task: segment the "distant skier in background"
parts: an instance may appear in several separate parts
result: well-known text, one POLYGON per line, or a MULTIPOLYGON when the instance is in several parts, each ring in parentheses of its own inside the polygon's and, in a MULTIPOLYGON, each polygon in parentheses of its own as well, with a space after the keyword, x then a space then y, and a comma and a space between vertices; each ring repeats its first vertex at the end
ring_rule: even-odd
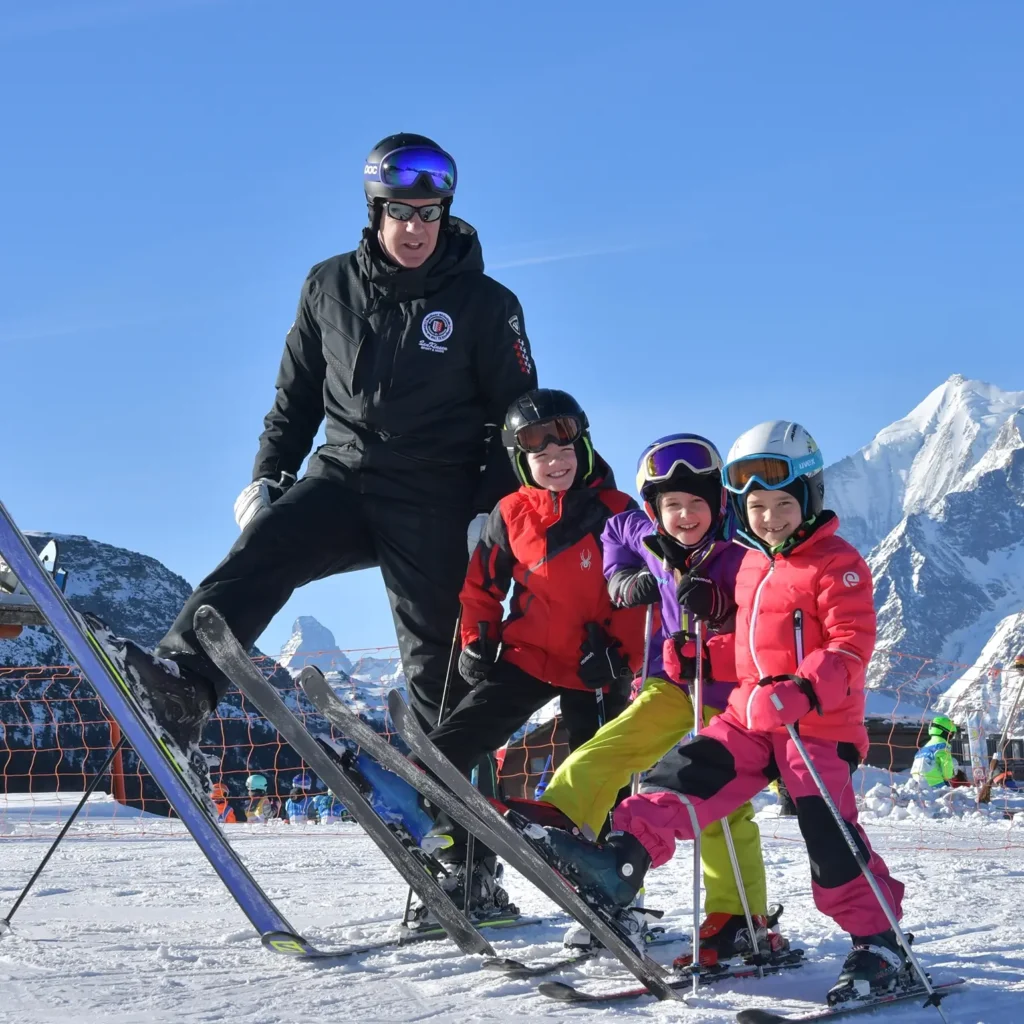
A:
POLYGON ((953 756, 950 742, 958 731, 957 725, 946 716, 936 716, 929 727, 929 742, 918 751, 911 768, 911 777, 933 788, 951 785, 959 769, 959 765, 953 756))
POLYGON ((281 802, 275 797, 269 796, 267 778, 261 774, 253 774, 248 777, 246 781, 248 800, 246 807, 246 820, 250 822, 266 822, 281 817, 281 802))
POLYGON ((311 792, 313 785, 309 776, 305 774, 299 774, 292 779, 292 788, 285 804, 285 815, 290 824, 304 823, 308 821, 315 822, 319 820, 315 798, 311 792))
MULTIPOLYGON (((467 529, 516 485, 495 434, 510 403, 537 382, 520 302, 512 292, 485 274, 480 242, 473 226, 450 215, 458 175, 453 157, 427 137, 406 133, 387 137, 375 146, 364 163, 363 178, 369 222, 357 249, 313 266, 303 286, 295 320, 287 336, 272 407, 266 418, 252 477, 234 505, 241 536, 220 565, 197 587, 152 656, 128 639, 110 645, 159 723, 203 773, 198 741, 208 717, 230 684, 206 655, 193 632, 193 615, 202 603, 215 606, 244 647, 250 647, 297 587, 314 580, 370 567, 380 568, 392 608, 411 705, 425 727, 436 726, 467 562, 467 529), (314 452, 301 479, 300 469, 326 417, 326 443, 314 452)), ((453 704, 469 689, 458 679, 453 704)))

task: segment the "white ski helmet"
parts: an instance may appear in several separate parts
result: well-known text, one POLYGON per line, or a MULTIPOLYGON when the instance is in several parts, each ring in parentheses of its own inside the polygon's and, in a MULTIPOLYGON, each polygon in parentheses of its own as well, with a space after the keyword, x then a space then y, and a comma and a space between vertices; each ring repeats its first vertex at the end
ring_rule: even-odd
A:
POLYGON ((730 448, 723 471, 723 484, 734 496, 734 505, 742 523, 748 525, 742 496, 753 489, 784 490, 801 502, 804 518, 809 519, 822 511, 824 498, 823 458, 817 444, 807 430, 797 423, 784 420, 772 420, 760 424, 743 433, 730 448))

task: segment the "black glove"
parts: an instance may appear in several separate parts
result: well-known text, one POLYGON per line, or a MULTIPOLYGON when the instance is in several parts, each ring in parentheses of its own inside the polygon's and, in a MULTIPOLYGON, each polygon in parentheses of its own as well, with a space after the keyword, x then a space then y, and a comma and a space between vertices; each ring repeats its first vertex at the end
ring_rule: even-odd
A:
POLYGON ((658 581, 649 570, 622 569, 614 573, 608 582, 608 590, 613 606, 617 608, 627 608, 658 603, 660 597, 658 581))
POLYGON ((596 622, 586 623, 587 638, 580 648, 580 658, 577 674, 580 679, 587 687, 595 690, 602 689, 631 676, 631 670, 627 661, 621 653, 621 642, 613 638, 596 622))
POLYGON ((477 639, 466 644, 459 656, 458 667, 460 675, 471 686, 475 687, 486 679, 497 658, 498 643, 489 639, 488 635, 490 623, 482 621, 478 623, 479 635, 477 639))
POLYGON ((724 621, 733 610, 734 603, 728 599, 721 587, 712 579, 691 573, 683 573, 678 578, 676 595, 681 608, 700 620, 714 626, 724 621))

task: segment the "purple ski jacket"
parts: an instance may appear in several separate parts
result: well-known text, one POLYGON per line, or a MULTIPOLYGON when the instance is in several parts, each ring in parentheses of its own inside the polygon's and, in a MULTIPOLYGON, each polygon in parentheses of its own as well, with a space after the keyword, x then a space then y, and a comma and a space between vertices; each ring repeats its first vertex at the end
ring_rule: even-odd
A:
MULTIPOLYGON (((660 596, 661 624, 652 637, 649 670, 648 675, 669 679, 665 671, 662 650, 664 639, 681 628, 681 609, 676 597, 676 582, 671 567, 645 545, 644 539, 656 533, 657 528, 644 510, 632 509, 609 518, 602 535, 603 571, 607 580, 621 570, 650 571, 658 582, 660 596)), ((716 582, 730 599, 734 596, 737 571, 747 550, 732 541, 715 541, 711 551, 701 563, 700 571, 716 582)), ((736 683, 736 679, 716 680, 704 683, 703 702, 709 706, 723 710, 736 683)), ((720 632, 732 632, 732 615, 728 627, 720 632)), ((719 631, 709 631, 709 639, 717 635, 719 631)))

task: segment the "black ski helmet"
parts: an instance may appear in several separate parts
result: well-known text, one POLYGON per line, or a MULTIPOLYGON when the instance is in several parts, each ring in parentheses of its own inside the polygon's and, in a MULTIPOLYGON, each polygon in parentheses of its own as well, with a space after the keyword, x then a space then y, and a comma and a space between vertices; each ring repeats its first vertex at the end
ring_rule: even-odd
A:
POLYGON ((509 407, 502 430, 502 439, 517 476, 526 486, 537 487, 530 471, 524 452, 517 443, 516 436, 519 430, 530 424, 547 422, 560 417, 571 417, 579 423, 580 433, 574 443, 578 464, 574 487, 583 485, 588 482, 595 468, 594 451, 590 436, 588 417, 575 398, 563 390, 541 388, 529 391, 518 398, 509 407))
POLYGON ((398 133, 384 138, 374 146, 364 162, 363 181, 371 224, 376 227, 379 222, 380 205, 386 200, 437 199, 443 203, 445 211, 441 226, 447 225, 449 208, 453 199, 457 181, 457 171, 454 158, 428 137, 413 133, 398 133), (412 153, 426 151, 436 159, 436 173, 431 173, 424 169, 407 186, 388 181, 388 170, 396 170, 397 155, 402 149, 412 153))

